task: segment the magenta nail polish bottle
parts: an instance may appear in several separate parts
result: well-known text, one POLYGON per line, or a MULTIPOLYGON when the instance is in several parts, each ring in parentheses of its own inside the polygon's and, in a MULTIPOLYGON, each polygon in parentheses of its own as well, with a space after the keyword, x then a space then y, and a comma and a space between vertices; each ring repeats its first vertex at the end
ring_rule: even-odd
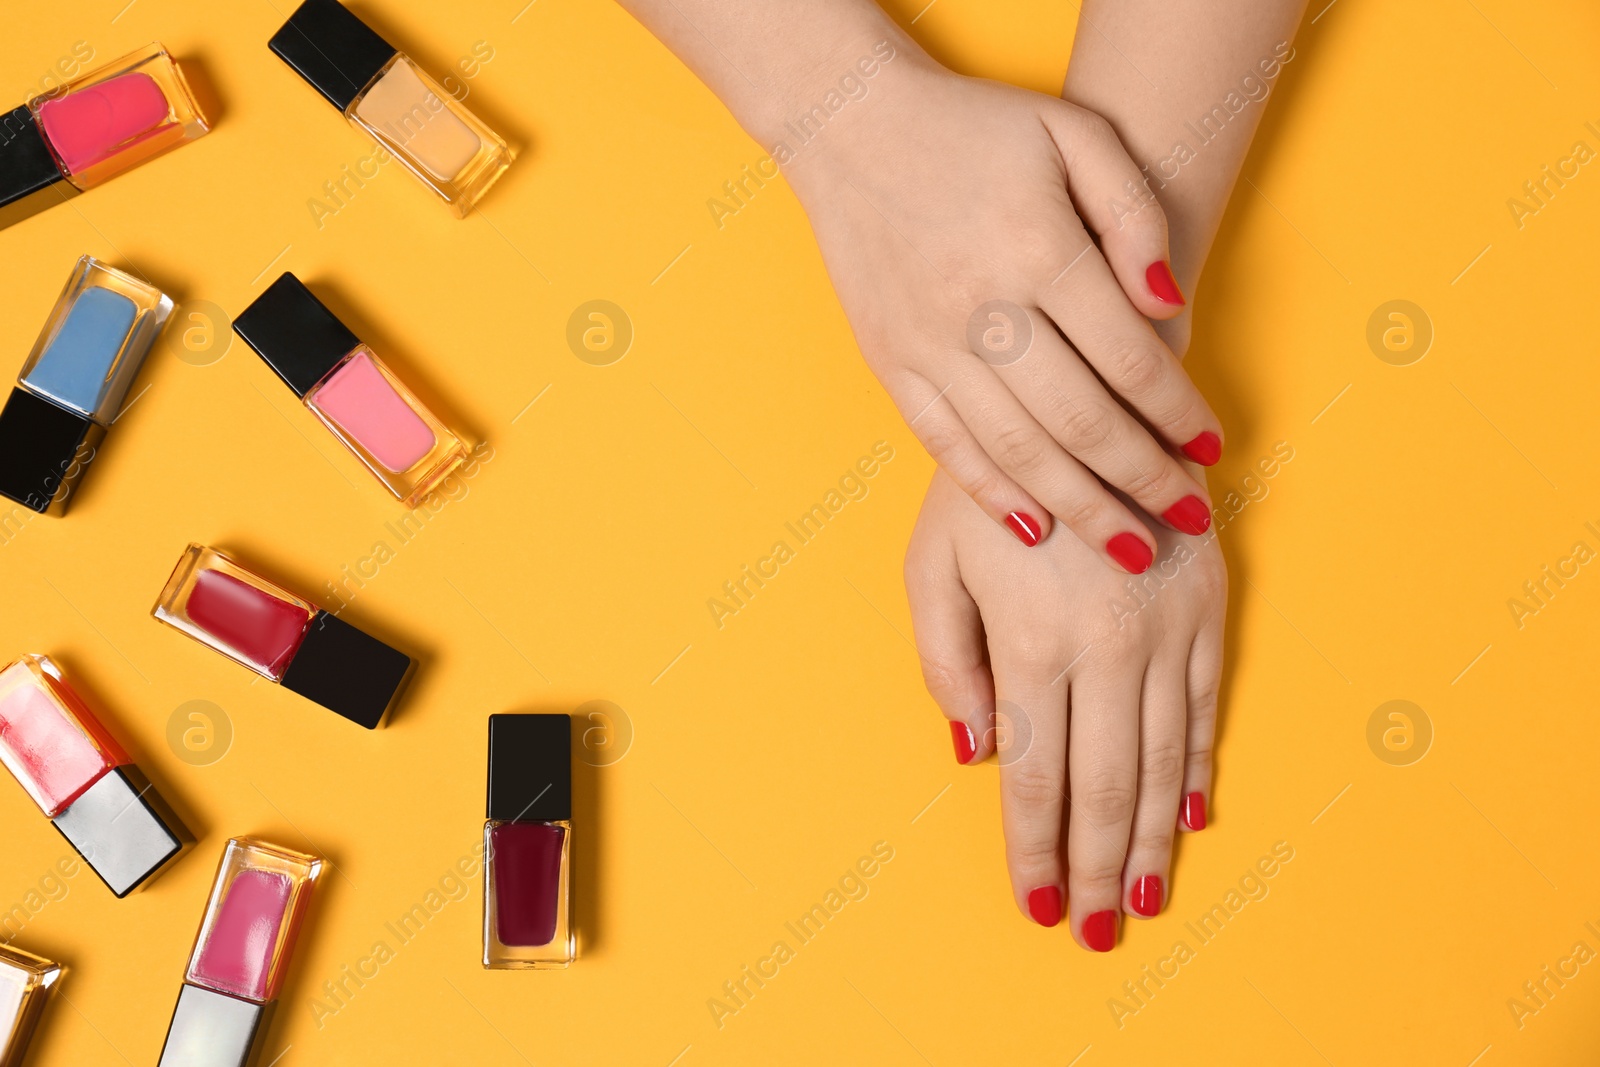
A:
POLYGON ((563 714, 498 714, 489 718, 488 797, 485 830, 485 884, 484 967, 494 969, 556 968, 569 966, 577 954, 570 912, 571 798, 571 719, 563 714))

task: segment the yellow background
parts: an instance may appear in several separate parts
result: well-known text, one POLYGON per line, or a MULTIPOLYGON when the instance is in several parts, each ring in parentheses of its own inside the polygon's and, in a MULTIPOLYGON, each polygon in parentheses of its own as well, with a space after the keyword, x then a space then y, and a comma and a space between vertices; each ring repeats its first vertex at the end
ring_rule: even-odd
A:
MULTIPOLYGON (((1230 430, 1216 498, 1283 440, 1296 455, 1229 526, 1230 662, 1212 828, 1181 843, 1166 915, 1128 926, 1116 952, 1095 958, 1017 914, 1004 878, 994 765, 961 771, 918 675, 898 568, 930 466, 859 359, 794 197, 774 184, 718 231, 704 202, 760 153, 701 85, 618 7, 596 0, 364 3, 369 20, 441 78, 481 40, 495 53, 470 82, 469 105, 524 150, 479 214, 462 223, 393 165, 318 230, 306 201, 372 148, 265 49, 291 4, 97 0, 16 6, 0 46, 0 84, 17 102, 81 39, 105 62, 157 38, 172 48, 217 114, 212 135, 0 235, 1 347, 19 367, 73 260, 84 251, 143 272, 178 298, 238 311, 282 268, 315 285, 448 421, 493 447, 494 460, 365 586, 346 615, 423 657, 415 687, 388 729, 368 735, 151 621, 148 609, 190 539, 227 547, 312 596, 369 555, 401 511, 241 343, 207 367, 158 349, 67 519, 37 518, 5 533, 0 648, 53 653, 204 838, 147 892, 119 902, 82 871, 16 941, 70 967, 35 1047, 37 1066, 155 1063, 222 841, 252 832, 332 858, 268 1048, 284 1064, 1284 1063, 1573 1064, 1600 1054, 1600 964, 1589 963, 1519 1029, 1506 1002, 1600 928, 1594 564, 1518 629, 1506 602, 1600 524, 1593 418, 1600 373, 1592 331, 1600 174, 1591 163, 1519 230, 1505 202, 1600 123, 1600 17, 1589 3, 1339 1, 1301 32, 1200 289, 1194 371, 1230 430), (479 967, 481 884, 447 907, 338 1013, 315 1023, 309 999, 426 894, 481 834, 485 716, 507 710, 568 710, 597 697, 625 708, 635 736, 624 759, 580 774, 577 844, 582 959, 565 973, 487 973, 479 967), (881 439, 896 456, 824 532, 719 631, 705 604, 881 439), (869 887, 720 1030, 706 1006, 880 840, 895 850, 869 887), (1107 1004, 1227 894, 1278 841, 1295 856, 1146 1006, 1117 1025, 1107 1004), (591 367, 567 349, 567 316, 593 298, 626 308, 637 337, 620 363, 591 367), (1436 339, 1414 366, 1381 363, 1364 340, 1372 310, 1395 298, 1424 308, 1436 339), (221 706, 235 730, 231 750, 208 767, 180 761, 165 739, 173 709, 198 698, 221 706), (1392 767, 1368 749, 1368 717, 1391 698, 1420 705, 1435 735, 1421 762, 1392 767)), ((911 30, 958 68, 1055 91, 1076 15, 1066 2, 939 0, 911 30)), ((17 788, 0 785, 0 905, 20 901, 68 848, 17 788)))

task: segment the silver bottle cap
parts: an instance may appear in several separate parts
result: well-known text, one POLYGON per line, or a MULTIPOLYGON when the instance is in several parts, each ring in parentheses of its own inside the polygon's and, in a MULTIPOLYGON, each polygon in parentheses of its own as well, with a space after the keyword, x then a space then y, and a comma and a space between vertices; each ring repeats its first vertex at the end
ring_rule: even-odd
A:
POLYGON ((158 1067, 249 1067, 268 1028, 269 1019, 276 1002, 258 1004, 185 983, 182 988, 158 1067))
POLYGON ((126 765, 107 772, 52 821, 118 898, 126 896, 176 857, 192 839, 186 829, 135 766, 126 765))

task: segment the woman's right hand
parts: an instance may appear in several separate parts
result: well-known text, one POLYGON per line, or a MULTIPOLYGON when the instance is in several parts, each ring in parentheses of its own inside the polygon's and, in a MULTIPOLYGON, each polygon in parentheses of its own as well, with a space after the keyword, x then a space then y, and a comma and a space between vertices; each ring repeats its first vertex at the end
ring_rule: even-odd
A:
POLYGON ((1084 948, 1106 952, 1114 944, 1121 916, 1152 917, 1167 901, 1174 834, 1206 827, 1228 579, 1217 540, 1162 532, 1161 563, 1133 597, 1130 580, 1103 568, 1084 545, 1064 537, 1027 551, 996 532, 942 472, 934 476, 907 553, 905 572, 917 648, 928 687, 949 720, 957 761, 968 766, 997 751, 1007 861, 1018 909, 1043 926, 1056 926, 1069 902, 1073 935, 1084 948))
POLYGON ((1211 523, 1208 493, 1174 456, 1180 451, 1201 464, 1215 463, 1221 448, 1221 424, 1148 320, 1177 316, 1184 303, 1167 266, 1166 219, 1109 125, 1093 113, 1052 97, 950 73, 897 34, 866 88, 808 141, 779 162, 808 212, 830 274, 864 354, 914 432, 951 477, 987 515, 1029 546, 1041 542, 1056 516, 1107 564, 1137 574, 1150 565, 1158 538, 1112 488, 1179 533, 1202 534, 1211 523))

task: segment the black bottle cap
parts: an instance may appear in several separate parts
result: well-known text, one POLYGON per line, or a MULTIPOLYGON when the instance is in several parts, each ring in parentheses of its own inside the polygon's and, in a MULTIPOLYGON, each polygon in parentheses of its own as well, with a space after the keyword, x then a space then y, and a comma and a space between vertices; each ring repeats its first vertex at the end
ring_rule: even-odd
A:
POLYGON ((38 513, 64 514, 73 489, 95 455, 105 430, 91 420, 18 387, 12 391, 0 415, 0 493, 38 513))
POLYGON ((342 113, 398 51, 337 0, 306 0, 269 42, 269 48, 342 113))
POLYGON ((408 656, 325 611, 318 612, 282 678, 281 685, 368 729, 375 729, 402 690, 413 664, 408 656))
POLYGON ((489 717, 489 745, 487 819, 498 821, 545 822, 567 821, 571 818, 571 717, 564 714, 496 714, 489 717))
POLYGON ((79 193, 56 162, 29 108, 24 105, 0 116, 0 229, 8 226, 79 193))
POLYGON ((234 320, 233 328, 301 399, 362 342, 290 272, 285 272, 234 320))

